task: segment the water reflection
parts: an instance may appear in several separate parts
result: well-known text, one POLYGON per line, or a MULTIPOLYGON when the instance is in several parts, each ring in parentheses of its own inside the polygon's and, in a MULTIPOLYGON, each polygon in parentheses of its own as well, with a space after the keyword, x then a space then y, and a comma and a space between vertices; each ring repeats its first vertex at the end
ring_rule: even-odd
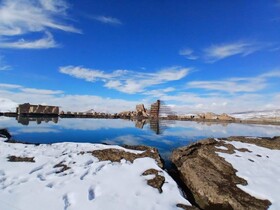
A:
MULTIPOLYGON (((139 129, 143 129, 146 124, 148 124, 151 131, 152 131, 157 135, 163 134, 164 130, 166 130, 167 129, 169 125, 171 125, 175 123, 175 121, 168 120, 162 121, 164 120, 154 119, 149 120, 145 119, 141 119, 143 120, 136 120, 134 121, 135 125, 135 127, 139 129)), ((17 122, 23 125, 28 126, 31 122, 35 122, 38 125, 42 123, 47 123, 52 122, 56 124, 59 122, 59 118, 57 117, 32 117, 20 116, 20 115, 16 117, 17 122)), ((209 123, 206 124, 210 125, 209 123)))
POLYGON ((158 148, 163 158, 167 161, 172 150, 178 147, 187 145, 193 142, 204 138, 213 137, 225 137, 242 135, 243 136, 261 136, 265 137, 280 136, 280 126, 272 125, 261 125, 239 124, 232 123, 228 124, 224 123, 195 122, 187 121, 151 121, 145 120, 134 122, 128 120, 114 119, 64 119, 43 118, 37 119, 20 119, 0 117, 0 128, 7 128, 15 139, 26 142, 37 143, 73 142, 85 142, 98 143, 138 145, 146 145, 158 148))
POLYGON ((47 123, 51 121, 52 122, 56 124, 57 122, 58 124, 58 117, 27 117, 18 115, 16 119, 18 122, 19 123, 23 125, 29 125, 30 122, 36 122, 37 124, 41 124, 42 122, 47 123))
POLYGON ((151 131, 153 131, 156 135, 160 135, 163 134, 166 129, 168 129, 169 125, 171 125, 175 123, 175 121, 167 120, 152 119, 148 120, 146 119, 142 119, 144 120, 138 120, 134 121, 135 123, 135 127, 141 129, 143 129, 146 124, 148 124, 151 131))

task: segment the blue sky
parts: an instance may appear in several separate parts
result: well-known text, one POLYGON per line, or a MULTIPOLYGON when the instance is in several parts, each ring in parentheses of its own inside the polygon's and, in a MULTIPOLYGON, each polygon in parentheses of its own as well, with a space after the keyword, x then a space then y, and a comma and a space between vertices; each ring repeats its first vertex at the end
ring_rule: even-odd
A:
POLYGON ((85 111, 92 108, 98 111, 115 112, 128 109, 132 110, 137 103, 148 105, 157 99, 161 99, 173 107, 174 111, 184 113, 202 111, 229 112, 280 108, 280 1, 259 0, 255 1, 247 0, 226 1, 220 0, 209 1, 203 0, 160 0, 154 1, 104 0, 100 1, 90 0, 73 1, 59 0, 0 0, 0 100, 3 108, 15 104, 27 102, 33 103, 59 105, 65 110, 85 111))

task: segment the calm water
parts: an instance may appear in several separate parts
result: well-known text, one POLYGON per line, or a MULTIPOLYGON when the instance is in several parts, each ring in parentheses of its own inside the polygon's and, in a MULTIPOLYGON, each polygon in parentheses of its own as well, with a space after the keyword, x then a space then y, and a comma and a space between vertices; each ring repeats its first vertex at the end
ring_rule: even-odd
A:
POLYGON ((14 139, 26 142, 35 143, 75 142, 86 142, 97 143, 139 145, 146 145, 155 147, 159 149, 161 155, 167 162, 172 150, 178 147, 187 145, 198 140, 209 137, 224 137, 241 135, 244 136, 265 136, 269 137, 276 136, 280 136, 280 126, 266 125, 233 124, 201 123, 186 121, 164 121, 159 124, 155 122, 143 124, 144 123, 118 119, 45 119, 34 121, 36 119, 20 119, 19 122, 14 118, 0 117, 0 128, 8 128, 14 139))

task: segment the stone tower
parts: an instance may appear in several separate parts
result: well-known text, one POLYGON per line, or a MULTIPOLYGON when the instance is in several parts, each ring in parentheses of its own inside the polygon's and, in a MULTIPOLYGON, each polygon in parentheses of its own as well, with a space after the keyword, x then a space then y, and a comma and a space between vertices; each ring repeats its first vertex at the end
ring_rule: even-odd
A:
POLYGON ((151 105, 150 113, 150 117, 153 118, 159 118, 160 103, 160 100, 157 100, 156 102, 151 105))

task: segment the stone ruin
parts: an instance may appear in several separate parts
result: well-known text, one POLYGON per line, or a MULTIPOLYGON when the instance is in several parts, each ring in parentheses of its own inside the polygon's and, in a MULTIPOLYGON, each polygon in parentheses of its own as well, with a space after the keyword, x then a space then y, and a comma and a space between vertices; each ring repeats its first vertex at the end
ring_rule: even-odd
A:
POLYGON ((160 105, 160 100, 157 100, 156 102, 151 105, 150 116, 152 118, 158 118, 159 117, 160 105))
POLYGON ((22 104, 17 107, 17 114, 20 115, 30 115, 34 114, 51 115, 58 115, 59 113, 59 107, 57 106, 52 106, 36 105, 32 105, 28 103, 24 103, 26 104, 22 104))
POLYGON ((145 107, 144 108, 144 104, 138 104, 140 105, 136 105, 136 117, 142 117, 147 118, 149 116, 147 111, 145 107))

